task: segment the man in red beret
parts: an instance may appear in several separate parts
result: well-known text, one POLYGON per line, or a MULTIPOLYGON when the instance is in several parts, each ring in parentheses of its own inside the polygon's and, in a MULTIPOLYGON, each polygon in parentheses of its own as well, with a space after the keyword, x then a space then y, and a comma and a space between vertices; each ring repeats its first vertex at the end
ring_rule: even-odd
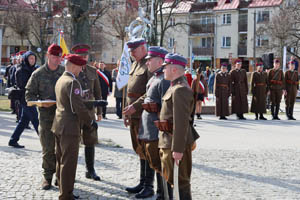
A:
MULTIPOLYGON (((82 70, 79 74, 78 79, 82 87, 83 91, 83 98, 86 100, 100 100, 102 92, 100 86, 99 78, 98 77, 96 68, 86 64, 82 68, 82 70)), ((83 125, 81 131, 83 144, 85 145, 85 151, 86 173, 86 178, 92 179, 98 181, 102 180, 96 173, 94 168, 95 150, 95 146, 98 142, 97 130, 86 129, 83 125)), ((86 44, 77 44, 70 50, 74 53, 80 56, 87 62, 89 57, 90 46, 86 44)), ((100 121, 101 119, 102 110, 101 107, 97 107, 97 120, 95 117, 95 108, 87 108, 90 115, 94 120, 100 121)))
POLYGON ((285 97, 286 111, 286 115, 289 121, 290 120, 296 120, 293 116, 294 105, 299 87, 299 83, 298 72, 299 71, 295 70, 295 63, 294 61, 290 61, 288 65, 289 65, 289 70, 285 72, 285 83, 286 93, 285 97))
MULTIPOLYGON (((28 101, 45 100, 56 100, 55 91, 55 85, 58 78, 62 75, 64 71, 64 67, 60 65, 61 61, 62 50, 61 47, 56 44, 53 44, 48 47, 47 56, 47 62, 41 67, 34 71, 28 82, 26 86, 26 92, 25 96, 27 103, 28 101)), ((42 156, 43 161, 42 162, 43 173, 44 179, 42 183, 42 189, 47 190, 51 188, 53 175, 56 170, 55 143, 55 138, 51 129, 51 128, 55 114, 56 107, 57 106, 53 105, 48 107, 38 107, 39 113, 39 135, 43 153, 42 156)))
POLYGON ((267 73, 263 71, 263 63, 260 62, 256 64, 257 71, 256 69, 256 71, 252 73, 250 84, 251 84, 252 99, 250 111, 254 113, 255 113, 256 117, 255 120, 266 120, 266 119, 263 115, 263 113, 266 113, 266 108, 267 80, 267 73), (259 118, 258 114, 260 114, 259 118))
POLYGON ((286 94, 285 87, 284 82, 285 84, 284 78, 284 74, 282 70, 280 68, 280 60, 278 59, 274 59, 273 66, 274 66, 273 69, 270 70, 268 74, 268 86, 270 90, 270 94, 271 108, 272 119, 275 120, 280 120, 279 116, 278 118, 278 113, 280 108, 280 104, 282 97, 282 93, 286 94))
POLYGON ((83 92, 81 85, 77 79, 78 76, 86 62, 82 57, 74 54, 70 54, 66 56, 67 61, 66 66, 66 70, 58 80, 55 87, 56 101, 57 108, 52 127, 52 130, 55 136, 56 149, 57 169, 56 174, 58 179, 58 183, 60 191, 59 200, 70 200, 78 197, 74 196, 73 192, 76 172, 79 148, 80 136, 80 126, 83 125, 88 129, 97 129, 97 124, 90 115, 90 114, 83 102, 82 94, 83 92))
POLYGON ((232 113, 236 113, 238 120, 243 120, 247 119, 243 116, 244 113, 248 113, 248 102, 247 98, 248 90, 248 85, 246 71, 245 69, 241 69, 242 65, 242 61, 240 59, 236 59, 238 60, 235 60, 235 69, 230 70, 231 84, 232 104, 232 113))

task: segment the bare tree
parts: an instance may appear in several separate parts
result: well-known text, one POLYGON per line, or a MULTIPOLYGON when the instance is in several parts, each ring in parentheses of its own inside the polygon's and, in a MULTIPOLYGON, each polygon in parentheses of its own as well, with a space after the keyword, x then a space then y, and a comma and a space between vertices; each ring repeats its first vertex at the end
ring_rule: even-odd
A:
MULTIPOLYGON (((191 3, 191 1, 182 0, 180 1, 175 0, 173 1, 168 1, 154 0, 154 13, 153 26, 153 30, 150 41, 149 43, 152 45, 156 45, 163 46, 165 35, 170 28, 174 28, 177 26, 185 27, 183 26, 189 26, 189 24, 188 23, 178 22, 170 23, 170 20, 172 20, 172 17, 176 15, 176 12, 178 8, 183 4, 181 3, 191 3)), ((146 9, 146 12, 150 18, 151 14, 151 0, 140 0, 140 4, 146 9)))

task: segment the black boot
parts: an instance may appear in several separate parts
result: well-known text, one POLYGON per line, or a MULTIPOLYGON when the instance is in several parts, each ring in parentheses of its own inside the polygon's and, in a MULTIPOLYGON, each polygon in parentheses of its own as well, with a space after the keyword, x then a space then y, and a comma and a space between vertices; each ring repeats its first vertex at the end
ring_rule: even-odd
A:
POLYGON ((179 193, 180 199, 185 200, 192 200, 191 192, 192 191, 188 190, 179 189, 179 193))
POLYGON ((242 115, 244 114, 240 114, 240 119, 242 120, 246 120, 246 118, 242 115))
POLYGON ((200 113, 196 113, 197 119, 202 119, 200 113))
POLYGON ((290 109, 289 108, 291 107, 285 107, 285 109, 286 115, 288 120, 290 120, 290 109))
POLYGON ((146 162, 145 164, 146 161, 142 159, 140 159, 140 181, 138 185, 134 187, 129 187, 125 189, 127 192, 132 193, 138 193, 143 190, 145 179, 145 166, 146 162))
POLYGON ((292 106, 290 107, 289 108, 290 120, 296 120, 293 116, 293 114, 294 106, 292 106))
POLYGON ((155 171, 151 168, 148 161, 145 161, 145 179, 144 186, 142 191, 136 195, 135 194, 135 198, 139 199, 146 198, 150 197, 154 195, 153 185, 154 179, 154 175, 155 171))
POLYGON ((279 111, 280 107, 280 106, 278 103, 275 108, 275 118, 276 120, 280 120, 280 118, 278 116, 279 111))
POLYGON ((87 172, 86 173, 86 178, 92 179, 98 181, 102 180, 101 179, 96 173, 94 167, 95 148, 94 146, 92 147, 85 147, 85 159, 87 172))
POLYGON ((263 115, 263 113, 260 113, 260 115, 259 119, 262 120, 267 120, 263 115))
POLYGON ((258 120, 258 113, 255 113, 255 117, 256 115, 255 120, 258 120))
POLYGON ((158 173, 156 173, 157 186, 157 190, 156 192, 157 196, 156 200, 164 200, 164 191, 162 179, 161 175, 158 173))
POLYGON ((275 107, 272 103, 271 108, 272 121, 273 120, 277 120, 275 118, 275 114, 274 110, 276 109, 274 109, 275 107))

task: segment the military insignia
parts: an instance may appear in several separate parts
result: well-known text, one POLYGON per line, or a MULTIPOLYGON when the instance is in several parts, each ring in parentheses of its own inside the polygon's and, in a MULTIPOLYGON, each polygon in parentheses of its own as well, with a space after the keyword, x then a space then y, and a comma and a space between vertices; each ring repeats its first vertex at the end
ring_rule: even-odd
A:
POLYGON ((77 88, 74 90, 74 94, 79 95, 80 94, 80 90, 81 89, 77 88))

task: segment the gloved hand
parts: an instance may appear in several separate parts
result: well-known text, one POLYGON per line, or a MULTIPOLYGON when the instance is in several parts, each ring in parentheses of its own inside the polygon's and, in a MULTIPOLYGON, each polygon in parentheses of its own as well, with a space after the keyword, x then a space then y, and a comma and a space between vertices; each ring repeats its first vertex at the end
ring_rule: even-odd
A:
POLYGON ((98 106, 103 107, 107 106, 108 104, 109 103, 105 100, 95 100, 93 105, 96 107, 98 106))
POLYGON ((94 120, 92 120, 91 126, 95 129, 97 130, 98 129, 98 125, 96 121, 94 120))

